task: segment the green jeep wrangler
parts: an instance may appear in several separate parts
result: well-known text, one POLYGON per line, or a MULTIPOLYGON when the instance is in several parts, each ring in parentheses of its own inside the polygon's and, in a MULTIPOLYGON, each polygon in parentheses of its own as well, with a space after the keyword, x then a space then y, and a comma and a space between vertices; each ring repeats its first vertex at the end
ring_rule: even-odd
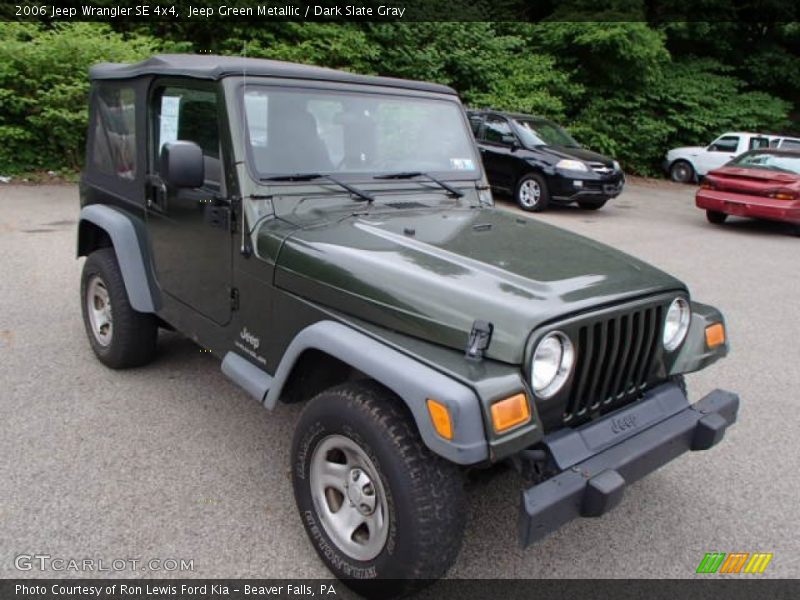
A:
POLYGON ((523 546, 540 539, 573 518, 600 516, 620 502, 624 487, 688 450, 705 450, 718 443, 737 416, 738 396, 718 389, 693 404, 688 403, 682 376, 712 363, 728 352, 723 317, 715 308, 692 301, 685 285, 668 274, 604 245, 494 207, 466 115, 454 90, 444 85, 361 75, 275 61, 211 56, 161 55, 137 64, 102 64, 91 69, 92 90, 86 168, 82 178, 77 254, 85 257, 81 287, 83 316, 90 345, 101 362, 112 368, 139 367, 155 357, 159 327, 180 331, 221 359, 221 372, 270 410, 281 402, 307 402, 293 436, 291 473, 299 516, 317 553, 332 572, 362 594, 403 593, 444 575, 458 555, 465 524, 463 481, 467 471, 510 462, 522 476, 518 531, 523 546))

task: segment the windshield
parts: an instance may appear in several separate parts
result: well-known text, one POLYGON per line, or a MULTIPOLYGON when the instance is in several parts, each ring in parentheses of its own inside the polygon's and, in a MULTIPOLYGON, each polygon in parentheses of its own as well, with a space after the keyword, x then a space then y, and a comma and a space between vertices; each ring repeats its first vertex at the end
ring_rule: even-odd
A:
POLYGON ((545 119, 517 119, 515 120, 519 127, 519 133, 525 146, 536 146, 545 145, 556 146, 579 147, 578 142, 565 130, 555 123, 545 119))
POLYGON ((728 165, 745 168, 756 168, 781 172, 800 174, 800 155, 779 154, 760 152, 753 152, 751 153, 746 153, 729 162, 728 165))
POLYGON ((263 179, 282 175, 323 174, 376 174, 406 171, 437 173, 442 177, 477 178, 480 170, 471 135, 466 125, 460 105, 452 101, 396 95, 297 89, 279 89, 258 85, 248 85, 244 94, 248 155, 256 174, 263 179))

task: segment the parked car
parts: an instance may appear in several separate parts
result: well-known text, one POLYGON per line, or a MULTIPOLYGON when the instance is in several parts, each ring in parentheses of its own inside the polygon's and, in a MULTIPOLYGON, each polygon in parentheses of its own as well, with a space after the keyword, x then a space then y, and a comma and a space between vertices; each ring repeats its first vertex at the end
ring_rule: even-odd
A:
POLYGON ((518 530, 524 545, 540 539, 575 517, 598 517, 618 504, 626 487, 682 453, 714 447, 737 418, 739 398, 717 389, 690 405, 682 377, 724 358, 728 351, 723 315, 714 307, 693 301, 685 283, 622 252, 552 226, 495 209, 464 110, 454 89, 438 84, 377 77, 273 61, 212 56, 163 55, 135 64, 106 64, 92 67, 86 168, 82 175, 77 254, 85 257, 79 296, 88 343, 99 361, 116 370, 155 360, 159 327, 182 332, 219 359, 222 373, 269 410, 283 403, 306 403, 295 425, 288 465, 300 522, 324 564, 351 587, 368 596, 402 595, 441 577, 457 558, 465 528, 465 472, 511 462, 522 476, 518 530), (124 157, 104 138, 112 128, 133 150, 124 157), (134 104, 131 122, 110 121, 110 110, 134 104))
POLYGON ((729 215, 788 222, 796 226, 796 231, 800 230, 800 152, 776 149, 760 149, 747 152, 736 158, 723 167, 709 172, 696 195, 696 207, 706 210, 707 220, 715 224, 723 224, 729 215))
POLYGON ((779 136, 771 140, 770 144, 770 148, 775 148, 785 150, 789 150, 800 151, 800 138, 779 136))
POLYGON ((672 149, 668 151, 663 162, 663 167, 665 171, 673 181, 683 183, 693 182, 706 175, 710 170, 720 167, 738 155, 749 150, 769 147, 775 136, 757 133, 739 132, 729 132, 720 136, 706 147, 681 147, 672 149))
POLYGON ((622 193, 625 178, 618 162, 610 158, 584 148, 565 130, 555 123, 541 117, 488 110, 469 110, 468 115, 492 189, 511 194, 523 210, 536 212, 545 210, 550 203, 576 203, 582 208, 592 210, 600 209, 608 200, 622 193))

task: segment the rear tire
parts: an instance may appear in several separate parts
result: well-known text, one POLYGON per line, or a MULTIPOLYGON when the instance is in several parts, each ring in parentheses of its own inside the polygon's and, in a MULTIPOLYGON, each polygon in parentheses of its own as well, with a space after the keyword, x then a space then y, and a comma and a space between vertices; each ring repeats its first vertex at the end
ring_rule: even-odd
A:
POLYGON ((695 172, 693 167, 688 161, 682 160, 676 160, 670 167, 670 176, 672 181, 680 183, 689 183, 695 180, 695 172))
POLYGON ((545 181, 541 176, 534 174, 527 174, 522 177, 517 184, 514 197, 520 208, 526 211, 533 212, 539 212, 543 211, 548 207, 550 199, 549 192, 545 181))
POLYGON ((719 225, 724 223, 728 216, 726 213, 710 210, 706 210, 706 218, 710 223, 719 225))
POLYGON ((109 247, 96 250, 89 255, 83 267, 81 282, 81 301, 84 324, 91 347, 98 359, 108 367, 117 369, 141 366, 151 361, 155 355, 158 328, 156 318, 151 314, 137 312, 131 307, 116 257, 114 249, 109 247))
POLYGON ((577 202, 580 208, 584 210, 598 210, 605 206, 607 199, 604 199, 599 201, 581 200, 577 202))
POLYGON ((295 431, 292 447, 292 476, 296 503, 306 531, 315 549, 328 568, 350 588, 367 597, 394 597, 412 592, 443 576, 455 560, 460 549, 465 522, 462 476, 457 466, 432 453, 421 440, 412 417, 401 400, 374 382, 351 382, 324 391, 311 400, 304 410, 295 431))

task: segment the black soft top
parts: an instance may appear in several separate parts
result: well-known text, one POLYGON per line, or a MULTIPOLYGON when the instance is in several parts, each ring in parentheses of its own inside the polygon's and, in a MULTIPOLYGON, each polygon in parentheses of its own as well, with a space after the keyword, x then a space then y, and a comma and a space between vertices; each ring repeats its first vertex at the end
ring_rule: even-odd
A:
POLYGON ((143 76, 158 75, 186 76, 195 78, 217 80, 227 76, 259 76, 316 80, 393 87, 449 94, 457 94, 451 87, 438 84, 393 78, 361 75, 332 69, 273 60, 212 55, 174 54, 161 54, 135 64, 113 63, 101 63, 90 68, 90 79, 126 79, 143 76))

